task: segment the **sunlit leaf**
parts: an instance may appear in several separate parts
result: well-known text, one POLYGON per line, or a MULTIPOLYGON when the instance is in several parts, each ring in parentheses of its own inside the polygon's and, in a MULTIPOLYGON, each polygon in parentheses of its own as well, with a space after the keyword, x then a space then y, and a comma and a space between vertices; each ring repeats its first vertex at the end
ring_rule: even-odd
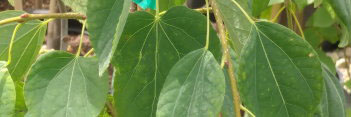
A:
POLYGON ((104 106, 108 90, 108 80, 107 76, 100 78, 98 75, 98 64, 96 59, 90 58, 74 57, 76 56, 63 52, 50 52, 40 57, 38 61, 34 64, 26 82, 24 89, 25 99, 28 109, 26 116, 31 117, 60 117, 64 116, 69 117, 77 116, 82 117, 96 117, 100 112, 104 106))
POLYGON ((0 116, 5 117, 9 117, 13 115, 15 106, 16 97, 16 93, 14 83, 5 65, 6 65, 6 62, 2 61, 0 61, 0 116))
POLYGON ((157 110, 157 117, 214 117, 218 115, 222 107, 224 97, 225 93, 225 78, 220 66, 215 59, 211 52, 203 49, 198 49, 186 55, 173 66, 168 75, 163 88, 160 95, 157 110))
POLYGON ((88 0, 88 8, 87 15, 88 19, 88 24, 90 35, 90 39, 94 48, 94 52, 95 52, 98 58, 99 62, 99 75, 101 76, 108 67, 113 54, 117 46, 119 40, 123 31, 124 26, 129 12, 129 8, 132 0, 88 0))
POLYGON ((267 22, 257 22, 253 28, 251 33, 250 38, 243 49, 239 63, 239 74, 238 81, 241 98, 243 102, 256 116, 273 117, 304 116, 311 116, 314 112, 320 102, 322 94, 324 81, 323 83, 321 64, 317 54, 308 43, 292 31, 281 25, 267 22))
MULTIPOLYGON (((17 81, 23 79, 36 59, 43 43, 46 31, 46 25, 41 23, 40 21, 34 20, 35 21, 26 22, 19 30, 16 35, 16 37, 13 44, 12 53, 12 58, 11 63, 8 67, 10 73, 14 81, 17 81)), ((13 23, 9 24, 0 26, 0 60, 7 61, 8 57, 8 51, 9 45, 14 29, 17 24, 18 23, 13 23)), ((18 16, 24 13, 25 12, 15 11, 6 11, 0 13, 0 20, 10 17, 13 17, 18 16)))
MULTIPOLYGON (((202 14, 185 7, 180 6, 178 7, 174 7, 165 13, 160 19, 156 19, 152 14, 145 12, 136 12, 129 15, 123 34, 116 51, 113 63, 117 70, 115 76, 116 80, 115 85, 116 93, 115 91, 116 108, 120 117, 128 117, 155 116, 157 107, 158 98, 164 82, 170 70, 175 63, 185 55, 190 52, 205 46, 206 30, 206 19, 202 14)), ((216 33, 212 28, 210 34, 210 44, 209 49, 218 60, 220 56, 219 40, 216 33)))
MULTIPOLYGON (((244 15, 242 11, 240 11, 239 7, 238 7, 234 4, 233 0, 215 0, 217 4, 217 6, 219 10, 229 34, 230 39, 233 41, 234 46, 234 50, 236 53, 240 53, 242 47, 245 43, 249 36, 251 25, 247 18, 244 15)), ((247 0, 236 0, 241 6, 245 10, 248 12, 247 0)))
POLYGON ((340 83, 334 74, 324 65, 322 65, 323 67, 323 74, 325 85, 324 91, 324 95, 321 104, 321 113, 322 117, 346 117, 345 104, 345 98, 342 86, 341 87, 340 83))

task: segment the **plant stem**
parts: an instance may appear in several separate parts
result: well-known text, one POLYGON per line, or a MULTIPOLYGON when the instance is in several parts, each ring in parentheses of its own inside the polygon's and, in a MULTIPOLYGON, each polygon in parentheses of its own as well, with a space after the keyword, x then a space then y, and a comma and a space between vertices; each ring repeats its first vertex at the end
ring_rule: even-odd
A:
POLYGON ((22 23, 18 23, 20 24, 17 24, 13 32, 12 37, 10 41, 8 52, 8 58, 7 65, 6 66, 10 65, 12 57, 12 53, 11 55, 12 51, 13 45, 16 35, 16 34, 21 26, 22 26, 22 23))
MULTIPOLYGON (((228 74, 230 78, 230 81, 233 98, 234 107, 234 111, 236 115, 236 117, 241 117, 240 109, 241 101, 240 103, 240 98, 238 90, 234 73, 234 70, 230 55, 226 38, 225 27, 224 27, 222 19, 219 13, 218 9, 214 0, 211 1, 211 2, 214 13, 218 27, 218 29, 220 37, 223 53, 225 57, 226 62, 228 67, 228 74)), ((252 19, 251 21, 253 22, 252 19)))
POLYGON ((22 14, 21 16, 5 19, 0 21, 0 25, 9 24, 9 23, 18 22, 25 22, 30 20, 41 19, 46 19, 50 18, 57 19, 78 19, 85 20, 86 18, 87 17, 81 14, 73 13, 53 13, 51 14, 22 14))
POLYGON ((159 8, 159 0, 156 0, 156 19, 159 19, 160 15, 159 8))
POLYGON ((286 7, 284 5, 278 12, 276 15, 276 17, 275 15, 273 19, 271 19, 271 22, 276 22, 278 18, 282 12, 286 7))
POLYGON ((114 107, 109 100, 108 102, 107 100, 106 105, 106 106, 109 111, 111 116, 113 117, 117 117, 117 114, 114 107))
POLYGON ((85 28, 86 26, 86 22, 88 21, 84 20, 83 27, 82 27, 80 40, 78 50, 76 54, 76 57, 79 57, 80 55, 81 50, 82 46, 83 39, 84 35, 85 28))
POLYGON ((84 56, 84 57, 88 57, 94 50, 92 47, 84 56))
POLYGON ((302 28, 299 22, 299 20, 298 20, 294 11, 290 11, 290 13, 291 13, 298 28, 300 33, 301 33, 302 38, 305 39, 304 33, 302 28))
POLYGON ((288 25, 289 28, 291 29, 295 28, 293 26, 291 12, 290 12, 292 8, 291 5, 291 0, 285 0, 286 13, 287 17, 288 25))
POLYGON ((240 105, 240 108, 246 112, 253 117, 256 117, 252 112, 242 105, 240 105))
MULTIPOLYGON (((206 13, 208 9, 211 13, 212 12, 212 8, 210 7, 208 8, 203 8, 191 9, 201 13, 206 13)), ((160 14, 160 16, 165 14, 166 12, 167 11, 162 11, 160 14)))
POLYGON ((209 14, 210 16, 209 11, 209 0, 205 0, 206 4, 207 11, 206 9, 207 13, 206 11, 207 21, 207 27, 206 32, 207 30, 206 35, 206 42, 205 49, 207 50, 209 46, 210 31, 210 18, 209 14))

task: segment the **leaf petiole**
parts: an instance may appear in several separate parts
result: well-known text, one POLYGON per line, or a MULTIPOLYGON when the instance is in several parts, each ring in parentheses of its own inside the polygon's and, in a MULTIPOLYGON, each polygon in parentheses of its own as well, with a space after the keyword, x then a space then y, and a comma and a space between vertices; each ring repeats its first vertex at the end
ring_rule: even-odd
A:
POLYGON ((13 32, 12 37, 10 41, 8 53, 8 59, 6 67, 7 66, 10 64, 11 64, 12 54, 11 55, 12 51, 13 45, 16 35, 17 31, 18 33, 19 28, 23 27, 22 26, 22 23, 18 23, 20 24, 17 24, 13 32))
POLYGON ((78 49, 76 55, 76 57, 79 57, 81 52, 82 45, 84 34, 85 29, 87 20, 84 20, 83 25, 81 32, 81 35, 78 49))

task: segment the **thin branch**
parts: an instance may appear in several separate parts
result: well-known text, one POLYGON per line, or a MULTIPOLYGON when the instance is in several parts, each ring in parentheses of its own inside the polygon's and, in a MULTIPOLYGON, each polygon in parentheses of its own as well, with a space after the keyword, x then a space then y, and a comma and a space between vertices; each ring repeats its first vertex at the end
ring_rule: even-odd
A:
MULTIPOLYGON (((226 62, 228 66, 228 74, 230 78, 230 81, 233 98, 234 107, 234 111, 236 115, 236 117, 241 117, 240 108, 240 106, 241 104, 238 90, 234 73, 234 70, 230 55, 226 38, 225 27, 224 27, 222 19, 219 13, 218 9, 214 0, 211 0, 212 6, 216 20, 218 27, 218 29, 221 41, 223 53, 225 57, 226 62)), ((253 22, 252 19, 251 21, 253 22)))
POLYGON ((18 22, 25 22, 30 20, 41 19, 47 19, 51 18, 56 19, 76 19, 85 20, 86 18, 86 16, 81 14, 75 13, 53 13, 51 14, 22 14, 21 16, 5 19, 0 21, 0 25, 9 24, 9 23, 18 22))
MULTIPOLYGON (((294 19, 296 24, 303 39, 305 39, 304 33, 302 28, 297 17, 296 16, 295 12, 294 11, 290 11, 290 12, 294 19)), ((289 10, 290 10, 290 9, 289 8, 289 10)))
MULTIPOLYGON (((205 8, 191 9, 201 13, 207 13, 207 9, 208 10, 211 12, 212 12, 212 8, 210 6, 209 8, 205 8)), ((165 14, 167 12, 165 11, 164 11, 160 13, 160 16, 165 14)))
POLYGON ((107 100, 106 105, 106 106, 109 112, 112 117, 117 117, 117 114, 114 107, 109 100, 108 102, 107 100))
POLYGON ((84 57, 88 57, 93 51, 94 53, 94 49, 92 47, 84 56, 84 57))
POLYGON ((82 27, 80 40, 78 50, 76 54, 76 57, 79 57, 80 55, 81 50, 82 46, 82 45, 84 34, 85 29, 86 25, 86 21, 87 23, 86 19, 83 24, 83 27, 82 27))
POLYGON ((205 0, 206 4, 206 9, 207 7, 206 11, 207 21, 207 25, 206 29, 207 27, 206 32, 207 30, 206 35, 206 42, 205 49, 207 50, 209 46, 210 31, 210 19, 209 4, 209 0, 205 0))
POLYGON ((275 15, 273 19, 271 19, 271 22, 276 22, 278 18, 282 12, 286 7, 284 5, 278 12, 276 15, 276 17, 275 15))

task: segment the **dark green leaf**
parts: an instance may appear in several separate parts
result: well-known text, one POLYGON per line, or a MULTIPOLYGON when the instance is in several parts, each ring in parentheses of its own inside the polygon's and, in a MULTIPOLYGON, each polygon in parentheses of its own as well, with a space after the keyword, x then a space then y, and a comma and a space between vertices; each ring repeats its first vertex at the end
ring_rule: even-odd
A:
POLYGON ((220 111, 222 106, 225 93, 225 78, 220 66, 215 59, 211 52, 203 49, 199 49, 192 52, 186 55, 173 66, 168 75, 163 88, 160 94, 157 110, 157 117, 175 117, 173 116, 182 117, 214 117, 218 115, 220 111))
POLYGON ((34 64, 26 82, 24 89, 25 99, 28 109, 26 116, 31 117, 60 117, 64 116, 69 117, 77 116, 82 117, 96 117, 100 112, 104 106, 108 90, 108 80, 107 76, 100 78, 98 75, 98 64, 96 59, 92 58, 88 58, 76 57, 70 54, 63 52, 50 52, 40 57, 38 61, 34 64))
MULTIPOLYGON (((13 44, 12 53, 12 58, 11 63, 8 67, 10 73, 14 81, 17 81, 23 79, 36 59, 38 55, 44 40, 46 31, 46 24, 41 23, 40 21, 35 20, 26 23, 20 28, 16 35, 16 37, 13 44)), ((9 24, 0 26, 0 60, 4 60, 4 61, 8 59, 8 51, 9 45, 12 35, 12 34, 17 23, 13 23, 9 24)), ((0 20, 10 17, 14 17, 24 13, 25 12, 13 11, 6 11, 0 13, 0 20)))
POLYGON ((346 117, 345 104, 345 99, 343 90, 339 82, 334 74, 324 65, 322 65, 323 67, 323 74, 325 85, 324 91, 324 95, 321 104, 321 113, 322 117, 346 117))
POLYGON ((0 61, 0 116, 5 117, 9 117, 13 115, 15 106, 16 97, 16 93, 14 83, 5 65, 6 65, 6 62, 2 61, 0 61))
POLYGON ((124 26, 129 12, 129 8, 132 0, 88 0, 88 9, 87 13, 89 30, 92 43, 93 47, 94 47, 94 51, 99 59, 99 75, 102 75, 109 65, 110 61, 117 46, 119 40, 123 31, 124 26))
MULTIPOLYGON (((206 29, 206 19, 202 14, 182 6, 174 7, 166 12, 160 19, 156 19, 152 14, 145 12, 135 12, 129 16, 121 39, 116 51, 113 63, 117 70, 115 75, 116 79, 115 85, 116 92, 115 96, 117 112, 122 117, 155 116, 157 107, 158 98, 164 82, 169 71, 176 62, 189 52, 201 48, 205 47, 206 29)), ((213 29, 210 30, 210 44, 209 49, 217 59, 220 57, 219 39, 213 29)))
POLYGON ((295 1, 294 2, 296 5, 299 11, 300 9, 302 11, 305 7, 306 5, 307 7, 308 1, 306 0, 293 0, 291 1, 295 1))
POLYGON ((267 22, 257 22, 253 28, 250 38, 243 49, 239 63, 239 77, 238 81, 240 93, 244 104, 250 110, 257 116, 268 117, 280 117, 297 116, 299 117, 312 116, 321 99, 323 88, 323 81, 320 61, 317 54, 308 43, 292 31, 281 25, 267 22))
POLYGON ((160 11, 165 11, 172 7, 182 5, 184 4, 185 0, 159 0, 160 4, 160 11))
POLYGON ((260 16, 261 12, 263 11, 267 8, 270 1, 271 0, 249 0, 249 4, 251 9, 252 9, 252 15, 255 16, 260 16))
POLYGON ((334 20, 331 16, 325 7, 321 7, 317 9, 314 13, 312 17, 313 17, 313 26, 316 27, 329 27, 336 22, 334 20))
MULTIPOLYGON (((242 47, 245 43, 249 36, 250 30, 252 25, 250 23, 243 13, 234 3, 232 0, 215 0, 217 4, 217 6, 220 12, 226 27, 228 30, 229 36, 230 38, 233 42, 234 46, 234 50, 236 53, 240 53, 242 47)), ((248 11, 247 0, 236 0, 241 6, 244 10, 248 11)))

